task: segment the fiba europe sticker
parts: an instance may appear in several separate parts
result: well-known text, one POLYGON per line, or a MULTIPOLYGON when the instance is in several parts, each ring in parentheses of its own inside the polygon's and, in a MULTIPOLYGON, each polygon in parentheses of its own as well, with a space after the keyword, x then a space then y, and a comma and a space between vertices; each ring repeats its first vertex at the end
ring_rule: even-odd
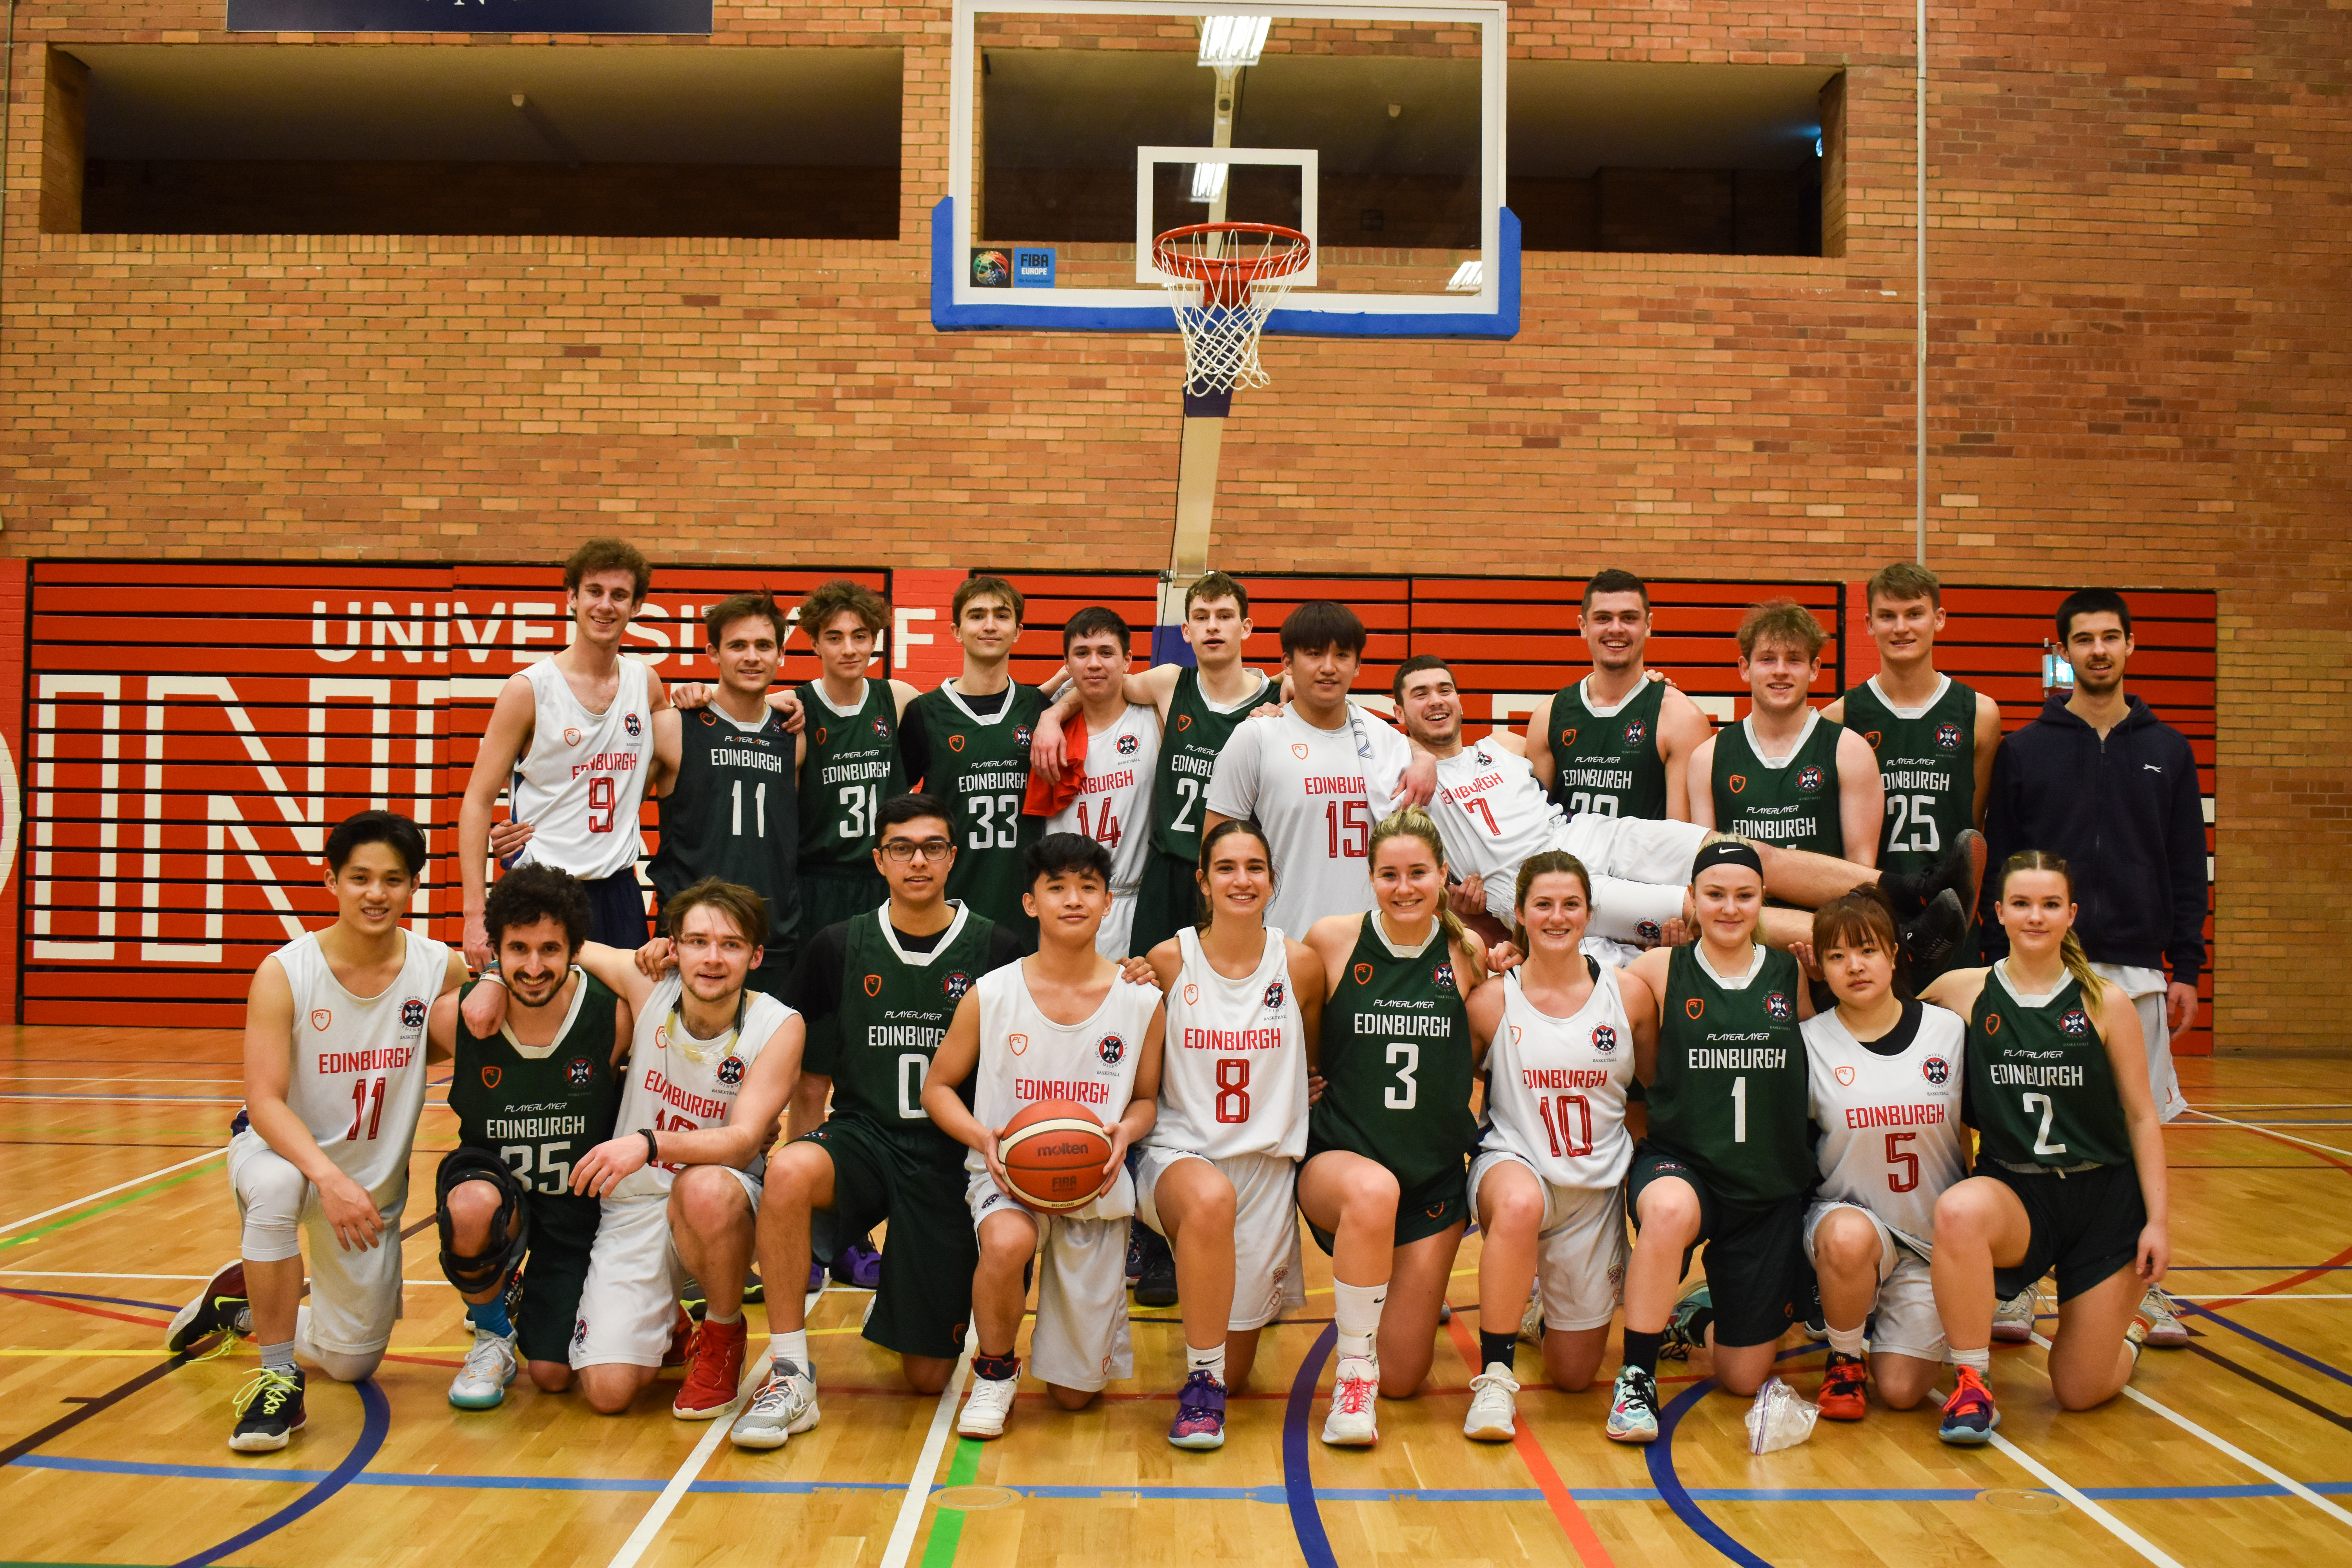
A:
POLYGON ((1279 979, 1270 983, 1265 993, 1264 1005, 1266 1011, 1279 1011, 1284 1005, 1286 994, 1285 983, 1279 979))
POLYGON ((745 1068, 741 1058, 731 1054, 720 1062, 717 1069, 717 1078, 720 1083, 731 1088, 740 1084, 744 1076, 745 1068))
POLYGON ((1010 258, 1004 250, 994 248, 974 248, 970 255, 971 282, 974 288, 1008 289, 1012 287, 1012 266, 1010 258))
POLYGON ((426 1005, 420 999, 412 997, 403 1003, 400 1016, 402 1026, 405 1028, 413 1029, 421 1027, 425 1025, 426 1017, 426 1005))
POLYGON ((1131 733, 1119 735, 1116 748, 1122 756, 1132 756, 1139 750, 1139 738, 1131 733))
POLYGON ((1113 1034, 1103 1037, 1098 1042, 1097 1049, 1099 1059, 1106 1065, 1116 1065, 1122 1059, 1125 1050, 1123 1039, 1119 1035, 1113 1034))
POLYGON ((961 1002, 968 991, 971 983, 967 972, 956 971, 949 973, 943 978, 942 988, 944 995, 951 1003, 961 1002))
POLYGON ((1932 1085, 1942 1086, 1948 1082, 1950 1076, 1950 1068, 1947 1061, 1939 1057, 1930 1057, 1922 1063, 1923 1077, 1932 1085))
POLYGON ((2071 1037, 2086 1037, 2090 1031, 2090 1022, 2086 1015, 2079 1008, 2072 1008, 2060 1018, 2060 1026, 2063 1033, 2071 1037))
POLYGON ((575 1058, 566 1064, 566 1078, 568 1082, 575 1087, 584 1087, 590 1083, 593 1070, 592 1063, 586 1058, 575 1058))
POLYGON ((1598 1052, 1605 1054, 1613 1052, 1618 1043, 1617 1036, 1612 1026, 1606 1025, 1601 1025, 1594 1027, 1591 1037, 1592 1047, 1598 1052))
POLYGON ((1775 992, 1768 994, 1765 999, 1768 1015, 1775 1020, 1786 1021, 1793 1016, 1790 999, 1786 994, 1775 992))
POLYGON ((1797 787, 1802 792, 1810 793, 1816 792, 1822 788, 1824 781, 1822 771, 1819 766, 1809 765, 1801 771, 1797 779, 1797 787))
POLYGON ((1949 751, 1957 750, 1960 742, 1961 731, 1958 723, 1946 722, 1939 724, 1936 735, 1936 742, 1939 748, 1949 751))

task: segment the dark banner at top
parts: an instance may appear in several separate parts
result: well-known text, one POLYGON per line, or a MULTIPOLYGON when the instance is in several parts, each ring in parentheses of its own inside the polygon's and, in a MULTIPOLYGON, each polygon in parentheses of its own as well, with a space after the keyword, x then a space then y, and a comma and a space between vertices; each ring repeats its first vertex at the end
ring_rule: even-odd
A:
POLYGON ((708 35, 713 31, 712 0, 228 0, 226 26, 230 30, 320 32, 446 32, 659 34, 708 35))

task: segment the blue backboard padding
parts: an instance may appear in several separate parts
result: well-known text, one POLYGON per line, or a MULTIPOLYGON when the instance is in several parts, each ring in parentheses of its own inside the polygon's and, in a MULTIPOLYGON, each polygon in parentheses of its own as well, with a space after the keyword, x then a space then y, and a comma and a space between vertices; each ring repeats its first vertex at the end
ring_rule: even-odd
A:
MULTIPOLYGON (((1040 331, 1174 332, 1173 310, 1167 307, 1088 309, 1010 302, 954 304, 958 261, 964 254, 956 232, 952 197, 943 197, 933 208, 931 258, 931 314, 934 329, 942 331, 1000 330, 1040 331)), ((1520 310, 1520 224, 1507 206, 1500 211, 1500 247, 1496 258, 1498 309, 1492 313, 1344 313, 1318 310, 1275 310, 1265 331, 1285 336, 1463 337, 1511 338, 1518 331, 1520 310)))

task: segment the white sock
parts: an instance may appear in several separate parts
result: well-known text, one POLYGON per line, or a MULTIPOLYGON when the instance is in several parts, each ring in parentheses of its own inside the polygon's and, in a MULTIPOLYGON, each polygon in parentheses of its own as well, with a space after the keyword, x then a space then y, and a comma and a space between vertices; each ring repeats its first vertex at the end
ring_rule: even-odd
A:
POLYGON ((1354 1285, 1334 1279, 1337 1355, 1341 1359, 1376 1360, 1376 1342, 1388 1287, 1385 1281, 1373 1285, 1354 1285))
POLYGON ((1985 1347, 1970 1351, 1952 1351, 1950 1358, 1956 1368, 1965 1368, 1976 1371, 1981 1379, 1990 1384, 1990 1348, 1985 1347))
POLYGON ((705 1322, 719 1326, 731 1326, 741 1323, 744 1320, 740 1307, 735 1312, 724 1316, 714 1313, 707 1313, 705 1322))
POLYGON ((1187 1345, 1187 1373, 1206 1371, 1213 1377, 1221 1387, 1226 1384, 1226 1347, 1222 1342, 1215 1346, 1206 1350, 1187 1345))
POLYGON ((788 1361, 813 1378, 814 1374, 807 1341, 807 1331, 803 1326, 803 1330, 771 1332, 770 1344, 772 1360, 779 1363, 788 1361))
POLYGON ((1831 1324, 1828 1328, 1828 1343, 1832 1352, 1852 1357, 1860 1357, 1864 1352, 1865 1342, 1865 1325, 1859 1325, 1851 1329, 1842 1329, 1831 1324))

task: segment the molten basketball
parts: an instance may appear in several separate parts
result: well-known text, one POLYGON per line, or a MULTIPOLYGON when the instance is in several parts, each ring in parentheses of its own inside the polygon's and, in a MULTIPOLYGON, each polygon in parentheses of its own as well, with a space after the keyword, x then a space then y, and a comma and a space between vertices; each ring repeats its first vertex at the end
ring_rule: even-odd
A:
POLYGON ((1111 1142, 1102 1123, 1084 1106, 1068 1100, 1052 1100, 1028 1106, 1007 1124, 1000 1140, 1000 1158, 1013 1184, 1013 1195, 1034 1209, 1049 1212, 1074 1210, 1090 1202, 1102 1185, 1104 1167, 1111 1153, 1111 1142))

